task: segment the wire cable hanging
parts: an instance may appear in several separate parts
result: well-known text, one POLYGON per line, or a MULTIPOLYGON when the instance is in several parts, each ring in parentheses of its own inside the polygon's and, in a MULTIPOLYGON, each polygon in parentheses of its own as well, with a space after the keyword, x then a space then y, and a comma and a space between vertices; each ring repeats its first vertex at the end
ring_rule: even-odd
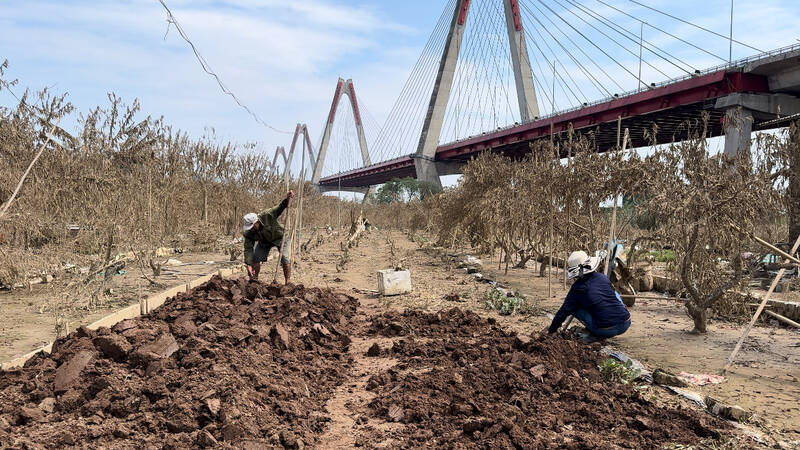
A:
POLYGON ((204 71, 215 79, 223 93, 227 94, 258 123, 276 132, 286 134, 293 134, 293 132, 279 129, 267 123, 263 120, 247 106, 239 100, 235 94, 227 88, 218 75, 212 70, 210 66, 200 53, 195 45, 184 31, 177 19, 168 7, 164 0, 158 0, 166 11, 168 16, 167 20, 168 24, 167 32, 168 34, 170 24, 174 25, 181 37, 188 43, 201 66, 204 71))

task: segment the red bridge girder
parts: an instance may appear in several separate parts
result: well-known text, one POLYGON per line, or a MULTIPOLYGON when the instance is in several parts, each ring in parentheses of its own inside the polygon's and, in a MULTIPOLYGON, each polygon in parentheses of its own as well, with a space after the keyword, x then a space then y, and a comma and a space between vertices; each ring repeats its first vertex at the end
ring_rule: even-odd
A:
MULTIPOLYGON (((720 71, 697 76, 670 84, 592 105, 547 118, 439 146, 436 155, 437 161, 464 160, 483 151, 517 145, 544 138, 549 138, 551 133, 563 133, 571 127, 577 131, 616 122, 619 116, 627 122, 639 120, 654 120, 659 117, 668 118, 671 112, 681 111, 685 116, 687 111, 697 115, 704 109, 704 102, 737 92, 769 92, 766 77, 749 73, 720 71)), ((397 177, 415 176, 412 154, 321 179, 319 184, 332 187, 338 185, 350 187, 380 184, 397 177)), ((598 151, 606 151, 608 147, 598 142, 598 151)), ((612 132, 616 137, 616 126, 612 132)))

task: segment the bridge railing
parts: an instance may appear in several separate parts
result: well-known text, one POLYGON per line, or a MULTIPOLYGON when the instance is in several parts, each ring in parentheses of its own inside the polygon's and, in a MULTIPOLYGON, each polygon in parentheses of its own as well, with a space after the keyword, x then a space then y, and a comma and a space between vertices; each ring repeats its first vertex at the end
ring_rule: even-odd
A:
MULTIPOLYGON (((544 116, 540 116, 533 121, 546 120, 558 116, 622 98, 637 94, 696 77, 717 72, 721 70, 727 70, 744 67, 747 64, 770 58, 784 54, 788 54, 796 51, 800 51, 800 43, 794 44, 727 63, 722 64, 693 73, 656 83, 618 94, 573 107, 553 112, 544 116)), ((450 145, 465 141, 480 136, 514 128, 521 124, 517 123, 479 134, 470 136, 441 145, 450 145)))

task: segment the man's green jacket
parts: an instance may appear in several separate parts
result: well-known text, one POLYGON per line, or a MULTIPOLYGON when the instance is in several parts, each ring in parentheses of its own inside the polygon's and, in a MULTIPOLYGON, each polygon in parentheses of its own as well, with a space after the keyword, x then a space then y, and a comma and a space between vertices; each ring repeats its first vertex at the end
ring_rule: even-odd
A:
POLYGON ((244 251, 244 258, 245 264, 250 265, 254 264, 254 247, 256 242, 260 242, 268 248, 275 243, 282 240, 284 233, 284 227, 278 222, 278 218, 286 208, 288 204, 288 200, 284 199, 279 205, 271 209, 263 211, 258 215, 261 226, 259 230, 252 228, 243 235, 244 251))

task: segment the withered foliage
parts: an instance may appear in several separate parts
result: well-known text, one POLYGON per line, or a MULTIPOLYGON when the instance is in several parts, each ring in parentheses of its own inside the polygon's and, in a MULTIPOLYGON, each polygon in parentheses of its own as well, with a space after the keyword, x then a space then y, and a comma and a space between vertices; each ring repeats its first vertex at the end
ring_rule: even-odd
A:
POLYGON ((531 259, 543 260, 551 254, 562 258, 572 250, 583 249, 590 253, 603 247, 609 236, 613 198, 620 199, 617 214, 616 237, 641 249, 674 249, 677 261, 667 268, 683 285, 687 312, 694 322, 694 332, 706 332, 707 309, 715 307, 747 311, 740 293, 746 279, 742 255, 746 251, 761 255, 764 250, 736 229, 748 230, 770 241, 786 240, 791 157, 797 157, 797 139, 791 139, 789 134, 798 134, 796 126, 790 132, 758 135, 750 151, 740 152, 733 160, 711 152, 706 137, 706 121, 685 124, 685 140, 646 149, 597 153, 589 136, 570 135, 555 143, 543 141, 532 144, 530 155, 516 159, 488 152, 469 162, 458 186, 425 203, 429 209, 430 222, 441 244, 448 245, 458 241, 485 251, 501 249, 507 260, 521 267, 531 259))
MULTIPOLYGON (((0 206, 7 201, 40 146, 44 145, 52 125, 61 119, 41 157, 33 167, 7 214, 0 219, 0 284, 10 285, 42 272, 54 273, 66 263, 77 263, 82 255, 100 269, 117 253, 134 251, 142 255, 157 247, 192 247, 204 250, 215 250, 222 236, 234 237, 239 234, 242 215, 275 206, 285 195, 287 187, 280 178, 283 169, 272 172, 268 155, 258 152, 254 144, 221 143, 210 128, 198 139, 167 125, 163 119, 143 115, 138 101, 128 105, 113 93, 108 95, 108 104, 73 117, 74 107, 62 96, 44 90, 37 93, 24 92, 15 106, 0 109, 0 206)), ((309 228, 333 224, 341 207, 337 198, 320 196, 306 183, 304 201, 304 225, 309 228)), ((0 91, 10 87, 14 82, 4 81, 0 68, 0 91)))

